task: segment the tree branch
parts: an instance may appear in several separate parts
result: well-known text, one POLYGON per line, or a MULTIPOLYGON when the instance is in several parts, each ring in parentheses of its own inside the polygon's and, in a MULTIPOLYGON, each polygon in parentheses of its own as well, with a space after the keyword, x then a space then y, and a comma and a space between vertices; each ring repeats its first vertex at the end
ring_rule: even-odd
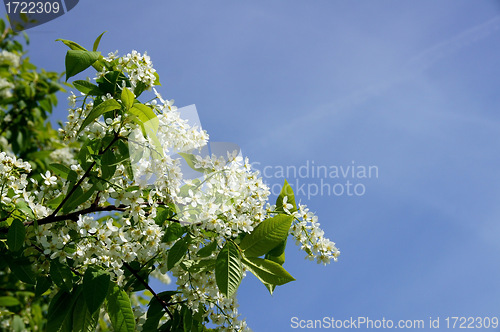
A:
MULTIPOLYGON (((79 180, 71 189, 64 199, 63 200, 57 207, 51 215, 52 216, 56 216, 56 215, 68 200, 80 186, 84 180, 90 173, 93 168, 96 164, 96 163, 95 159, 91 164, 90 166, 85 173, 79 180)), ((99 156, 105 153, 119 138, 118 134, 115 134, 115 136, 113 139, 109 144, 104 150, 99 152, 99 156)))
POLYGON ((123 263, 123 264, 131 273, 134 277, 144 285, 146 289, 152 293, 154 298, 159 302, 168 314, 172 320, 173 316, 171 312, 170 312, 168 308, 169 304, 162 300, 158 295, 149 285, 143 278, 138 275, 137 271, 132 268, 128 263, 124 262, 123 263))
MULTIPOLYGON (((105 207, 94 206, 67 214, 58 216, 50 215, 37 221, 37 224, 40 225, 66 220, 70 220, 77 221, 80 215, 84 215, 90 213, 108 211, 127 211, 128 206, 122 204, 118 206, 113 205, 103 206, 105 207)), ((24 222, 24 226, 27 227, 34 224, 36 221, 27 221, 29 222, 24 222)))

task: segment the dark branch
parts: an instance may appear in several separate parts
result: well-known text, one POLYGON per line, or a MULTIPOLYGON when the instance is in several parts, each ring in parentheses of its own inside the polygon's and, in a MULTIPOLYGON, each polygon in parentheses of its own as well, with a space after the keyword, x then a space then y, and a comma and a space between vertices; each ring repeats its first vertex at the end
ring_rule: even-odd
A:
POLYGON ((144 285, 146 289, 152 293, 154 298, 159 302, 168 314, 169 315, 171 319, 173 319, 173 315, 172 314, 169 310, 168 308, 169 304, 167 303, 159 297, 157 293, 153 290, 145 280, 138 275, 137 271, 132 268, 128 263, 124 262, 123 263, 123 264, 131 273, 134 277, 144 285))
MULTIPOLYGON (((118 206, 113 205, 103 206, 105 207, 94 206, 67 214, 63 215, 56 216, 50 215, 37 221, 38 225, 42 225, 65 220, 70 220, 77 221, 79 216, 87 214, 96 212, 111 211, 127 211, 128 206, 122 204, 118 206)), ((34 221, 29 221, 24 223, 25 227, 29 226, 34 224, 34 221)))

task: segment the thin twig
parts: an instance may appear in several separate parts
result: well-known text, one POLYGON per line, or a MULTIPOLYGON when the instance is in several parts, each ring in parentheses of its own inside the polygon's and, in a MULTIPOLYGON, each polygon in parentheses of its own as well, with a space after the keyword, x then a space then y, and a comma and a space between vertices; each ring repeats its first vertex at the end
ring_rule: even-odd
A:
POLYGON ((138 275, 137 271, 134 270, 128 263, 124 262, 123 263, 123 264, 131 273, 134 277, 144 285, 146 289, 152 293, 154 298, 159 302, 168 314, 172 320, 173 316, 171 312, 170 312, 168 308, 169 304, 159 297, 158 295, 149 285, 143 278, 138 275))

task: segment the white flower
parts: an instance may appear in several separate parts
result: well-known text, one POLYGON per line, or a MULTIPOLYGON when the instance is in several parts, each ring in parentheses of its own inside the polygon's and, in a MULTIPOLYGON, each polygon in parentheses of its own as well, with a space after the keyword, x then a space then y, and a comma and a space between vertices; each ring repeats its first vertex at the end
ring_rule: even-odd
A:
POLYGON ((51 175, 50 171, 48 171, 44 174, 46 175, 42 174, 41 175, 44 180, 44 184, 48 186, 53 186, 57 185, 57 177, 51 175))

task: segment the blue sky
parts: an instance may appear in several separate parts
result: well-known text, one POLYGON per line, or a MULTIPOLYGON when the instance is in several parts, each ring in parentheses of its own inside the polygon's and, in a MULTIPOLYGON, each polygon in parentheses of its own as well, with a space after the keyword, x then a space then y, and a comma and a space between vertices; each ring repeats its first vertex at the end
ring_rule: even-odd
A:
MULTIPOLYGON (((378 166, 378 178, 350 180, 363 185, 366 190, 363 196, 296 195, 318 215, 328 237, 335 241, 342 252, 338 262, 325 267, 306 261, 290 240, 285 266, 297 280, 277 289, 273 297, 252 275, 245 279, 239 290, 240 311, 255 331, 292 331, 291 318, 308 319, 366 317, 373 319, 424 319, 427 328, 429 317, 441 317, 441 330, 446 316, 500 316, 500 204, 500 120, 498 87, 500 83, 500 3, 496 1, 432 0, 411 1, 258 0, 243 1, 82 1, 66 15, 28 31, 31 39, 30 56, 34 63, 49 70, 62 71, 66 47, 54 39, 67 38, 89 47, 100 33, 107 30, 101 42, 100 51, 147 51, 162 79, 162 96, 175 99, 178 106, 196 105, 203 126, 214 141, 238 142, 244 154, 261 167, 302 166, 308 162, 328 166, 378 166)), ((321 179, 287 179, 292 183, 298 181, 313 188, 321 179)), ((65 119, 65 99, 53 118, 65 119)), ((345 183, 346 179, 323 179, 330 184, 345 183)), ((270 184, 283 182, 283 178, 266 178, 270 184)))

